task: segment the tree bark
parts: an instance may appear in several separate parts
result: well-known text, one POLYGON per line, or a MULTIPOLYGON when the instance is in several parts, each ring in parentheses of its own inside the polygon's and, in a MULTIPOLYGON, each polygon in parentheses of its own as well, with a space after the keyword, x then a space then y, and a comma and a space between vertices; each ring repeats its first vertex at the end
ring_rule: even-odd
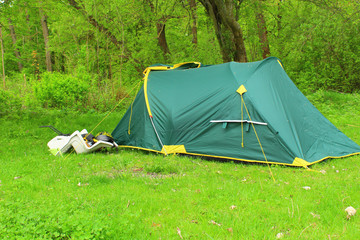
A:
POLYGON ((223 29, 222 19, 220 17, 218 13, 217 6, 213 3, 211 1, 205 0, 200 0, 200 1, 205 8, 207 13, 212 20, 213 22, 215 33, 216 36, 219 44, 223 62, 228 62, 232 61, 231 55, 229 50, 227 46, 226 47, 226 42, 230 42, 232 40, 230 39, 229 38, 229 33, 224 30, 223 29))
POLYGON ((9 17, 8 21, 9 23, 9 28, 11 37, 12 39, 13 45, 15 50, 14 51, 15 56, 18 60, 18 67, 20 72, 21 72, 23 68, 23 64, 21 62, 21 55, 19 50, 17 46, 17 39, 15 31, 15 28, 13 24, 12 25, 12 21, 9 17))
POLYGON ((258 34, 261 45, 262 53, 262 58, 264 59, 270 56, 270 50, 268 38, 268 33, 265 19, 263 13, 261 5, 261 3, 259 3, 263 0, 258 1, 256 17, 257 18, 258 34))
MULTIPOLYGON (((247 57, 245 45, 243 38, 243 34, 240 25, 237 21, 236 16, 234 16, 234 2, 231 0, 199 0, 200 2, 206 9, 208 14, 213 21, 214 26, 216 35, 221 49, 222 57, 224 62, 234 61, 241 62, 248 62, 247 57)), ((240 1, 236 4, 241 4, 242 1, 240 1)))
MULTIPOLYGON (((167 43, 165 29, 165 24, 167 19, 166 17, 162 17, 159 19, 157 19, 156 25, 157 33, 158 45, 161 49, 163 52, 163 54, 166 61, 167 58, 167 54, 170 54, 170 51, 167 43)), ((156 11, 155 7, 152 2, 151 0, 146 0, 150 7, 152 13, 156 15, 157 12, 156 11)))
POLYGON ((282 21, 281 6, 281 2, 284 0, 279 0, 278 5, 278 10, 277 19, 277 23, 278 37, 280 33, 280 32, 282 29, 282 21))
POLYGON ((40 13, 41 23, 43 34, 45 46, 45 50, 46 62, 47 71, 51 72, 52 70, 51 53, 49 49, 49 31, 47 23, 47 17, 44 13, 42 9, 41 8, 39 9, 40 13))
POLYGON ((5 90, 6 86, 5 73, 5 68, 4 64, 5 66, 4 57, 4 47, 3 43, 2 30, 2 26, 0 23, 0 39, 1 51, 2 63, 2 67, 3 83, 3 87, 5 90))
POLYGON ((193 38, 192 37, 192 42, 196 47, 198 42, 197 35, 197 8, 196 1, 194 0, 188 0, 189 5, 190 9, 191 16, 192 22, 192 26, 191 30, 193 38))
POLYGON ((165 23, 161 23, 161 22, 159 19, 157 23, 156 22, 157 32, 158 44, 162 50, 165 58, 167 54, 170 54, 170 51, 167 43, 165 31, 165 23))

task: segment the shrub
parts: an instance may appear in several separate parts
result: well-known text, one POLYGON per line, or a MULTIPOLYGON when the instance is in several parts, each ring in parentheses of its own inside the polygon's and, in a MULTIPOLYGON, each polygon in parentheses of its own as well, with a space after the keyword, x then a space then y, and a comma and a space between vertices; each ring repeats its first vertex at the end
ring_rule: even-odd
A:
POLYGON ((13 112, 17 112, 21 109, 22 105, 21 103, 21 99, 10 92, 3 89, 0 89, 0 107, 1 105, 0 112, 0 116, 3 115, 8 114, 13 112))
POLYGON ((82 79, 71 76, 71 75, 54 72, 53 73, 45 72, 42 76, 40 81, 34 84, 34 94, 43 107, 55 108, 72 109, 78 110, 82 108, 86 105, 87 96, 87 92, 89 88, 89 83, 82 79))

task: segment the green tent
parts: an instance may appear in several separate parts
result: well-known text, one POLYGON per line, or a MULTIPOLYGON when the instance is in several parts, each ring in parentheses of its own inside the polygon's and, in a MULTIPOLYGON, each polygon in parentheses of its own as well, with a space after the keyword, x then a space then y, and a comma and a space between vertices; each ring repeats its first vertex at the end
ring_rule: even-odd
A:
POLYGON ((134 101, 112 133, 115 140, 120 146, 147 150, 167 154, 179 153, 244 161, 281 164, 304 167, 328 158, 336 158, 360 154, 360 147, 340 131, 317 110, 296 87, 285 72, 280 61, 273 56, 262 61, 247 63, 231 62, 217 65, 203 66, 199 63, 185 63, 172 66, 160 65, 149 67, 144 72, 144 85, 138 93, 134 101))

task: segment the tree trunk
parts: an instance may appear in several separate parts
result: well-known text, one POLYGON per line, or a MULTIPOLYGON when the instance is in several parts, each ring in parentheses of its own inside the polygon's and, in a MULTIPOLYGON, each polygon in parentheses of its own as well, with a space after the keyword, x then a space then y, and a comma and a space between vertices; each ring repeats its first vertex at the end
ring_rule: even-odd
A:
POLYGON ((156 25, 157 29, 157 32, 158 44, 162 50, 164 55, 165 60, 167 58, 166 55, 171 53, 170 52, 170 51, 167 43, 165 31, 165 23, 162 23, 160 22, 162 20, 157 20, 159 21, 156 25))
POLYGON ((47 24, 47 17, 44 13, 42 9, 40 7, 39 11, 40 11, 41 22, 43 34, 45 46, 45 50, 46 62, 47 71, 52 72, 51 53, 49 49, 49 32, 47 24))
MULTIPOLYGON (((221 49, 222 57, 224 62, 234 61, 241 62, 248 62, 247 57, 245 45, 244 43, 242 30, 239 23, 237 21, 236 16, 234 16, 234 5, 235 3, 231 0, 199 0, 206 9, 208 14, 213 21, 214 26, 216 35, 221 49)), ((240 1, 236 4, 241 4, 242 1, 240 1)))
POLYGON ((192 42, 196 47, 198 42, 197 37, 197 6, 195 0, 188 0, 189 5, 191 14, 192 22, 192 26, 191 30, 193 38, 192 37, 192 42))
POLYGON ((259 39, 261 44, 262 54, 263 59, 264 59, 270 56, 270 49, 268 39, 268 33, 265 19, 263 13, 261 3, 259 3, 263 0, 260 0, 258 4, 256 16, 257 20, 258 32, 259 39))
POLYGON ((278 5, 278 10, 277 19, 277 23, 278 37, 282 28, 282 21, 281 6, 281 2, 284 0, 279 0, 278 5))
POLYGON ((26 36, 24 36, 25 38, 28 42, 32 42, 33 41, 33 37, 32 35, 33 33, 31 27, 32 24, 30 19, 29 8, 30 8, 28 3, 26 2, 24 2, 25 14, 26 21, 27 25, 27 29, 26 36))
POLYGON ((222 21, 218 13, 216 5, 207 0, 203 0, 199 2, 201 2, 205 8, 210 18, 212 19, 215 31, 215 34, 217 38, 219 44, 223 62, 228 62, 232 61, 231 52, 230 54, 229 48, 228 48, 226 43, 232 41, 229 37, 229 33, 225 30, 223 30, 223 26, 222 21))
POLYGON ((3 87, 5 90, 6 86, 5 73, 5 68, 4 63, 5 65, 4 58, 4 48, 2 34, 2 27, 0 23, 0 39, 1 51, 2 63, 2 67, 3 83, 3 87))
MULTIPOLYGON (((170 51, 167 43, 165 29, 166 17, 161 17, 163 18, 157 19, 156 27, 157 31, 158 46, 162 49, 165 60, 167 59, 167 54, 170 54, 170 51)), ((157 12, 155 7, 151 0, 147 0, 147 2, 149 5, 152 13, 156 15, 157 15, 157 12)))
POLYGON ((20 72, 22 71, 23 67, 22 63, 21 62, 21 55, 19 50, 17 46, 17 39, 14 26, 12 23, 12 21, 9 17, 8 21, 9 23, 9 27, 10 33, 14 47, 15 50, 14 51, 15 56, 18 60, 18 67, 20 72))
POLYGON ((233 15, 228 15, 231 13, 230 12, 226 13, 225 12, 226 20, 227 24, 230 29, 230 31, 232 34, 234 47, 233 54, 233 60, 239 62, 248 62, 247 57, 244 40, 243 39, 243 34, 240 25, 235 19, 233 15))
POLYGON ((108 79, 112 80, 113 73, 112 70, 112 58, 110 54, 109 59, 109 63, 108 67, 109 65, 108 72, 108 79))

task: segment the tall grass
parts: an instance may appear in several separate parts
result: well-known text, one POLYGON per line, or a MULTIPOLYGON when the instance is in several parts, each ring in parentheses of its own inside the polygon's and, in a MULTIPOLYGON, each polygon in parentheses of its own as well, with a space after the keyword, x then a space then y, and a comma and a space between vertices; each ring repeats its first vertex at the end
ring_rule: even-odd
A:
MULTIPOLYGON (((276 235, 284 239, 360 239, 360 218, 356 215, 348 219, 344 210, 348 205, 360 210, 360 181, 359 156, 342 159, 327 160, 312 166, 312 170, 322 171, 326 174, 293 167, 271 166, 276 182, 273 181, 266 165, 227 161, 217 161, 181 156, 164 156, 142 151, 119 149, 84 155, 69 154, 64 157, 54 157, 48 152, 46 144, 56 134, 47 129, 38 128, 39 125, 52 125, 67 133, 85 128, 91 130, 104 115, 94 113, 80 115, 64 111, 28 112, 0 119, 2 139, 0 146, 0 239, 228 239, 276 239, 276 235)), ((308 97, 337 127, 359 144, 360 103, 359 96, 327 92, 319 92, 308 97)), ((115 113, 109 116, 96 131, 111 131, 121 118, 121 113, 115 113)))

